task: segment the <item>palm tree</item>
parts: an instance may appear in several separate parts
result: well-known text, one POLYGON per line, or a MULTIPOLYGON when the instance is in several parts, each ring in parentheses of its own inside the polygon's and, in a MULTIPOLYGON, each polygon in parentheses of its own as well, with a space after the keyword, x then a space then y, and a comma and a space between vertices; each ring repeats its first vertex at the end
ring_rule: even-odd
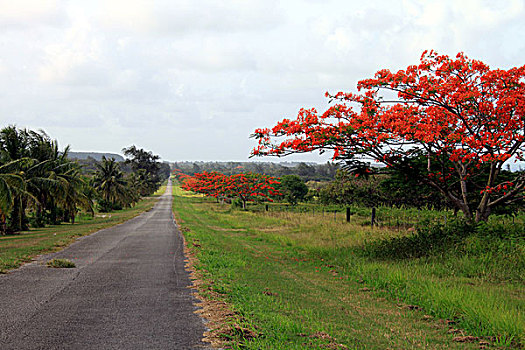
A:
POLYGON ((102 203, 99 202, 103 210, 111 211, 116 205, 129 206, 133 201, 133 194, 129 189, 119 165, 114 158, 108 160, 103 155, 102 162, 97 164, 97 170, 94 177, 94 186, 101 196, 102 203))
POLYGON ((25 157, 24 159, 8 162, 0 166, 0 231, 3 235, 7 232, 6 218, 12 211, 14 204, 14 199, 20 194, 25 192, 25 183, 18 170, 20 168, 20 164, 29 160, 25 157))
POLYGON ((89 212, 93 212, 92 199, 88 196, 87 185, 80 175, 79 166, 67 158, 69 147, 60 153, 57 141, 52 139, 43 131, 20 130, 13 126, 10 126, 0 130, 0 163, 15 162, 10 165, 12 169, 16 164, 17 181, 23 180, 24 186, 24 191, 17 191, 11 194, 12 199, 8 200, 8 192, 4 191, 6 201, 11 203, 9 207, 4 207, 4 215, 9 214, 9 225, 11 230, 16 232, 28 228, 28 220, 26 214, 26 208, 35 208, 34 226, 43 226, 47 223, 58 224, 61 218, 66 217, 68 221, 73 220, 79 206, 89 212))
POLYGON ((52 140, 44 132, 36 133, 31 131, 31 156, 40 162, 29 172, 32 176, 29 181, 29 187, 39 200, 36 213, 36 225, 43 225, 46 223, 56 224, 62 220, 74 222, 79 207, 93 214, 93 196, 88 196, 87 184, 82 177, 80 171, 80 167, 77 163, 73 162, 68 159, 69 145, 60 153, 56 140, 52 140), (43 213, 47 213, 47 220, 43 217, 43 213))
MULTIPOLYGON (((23 161, 17 164, 16 161, 28 158, 28 146, 30 137, 27 130, 20 130, 13 126, 9 126, 0 130, 0 160, 1 164, 10 164, 10 162, 16 162, 9 165, 16 167, 16 171, 19 177, 25 178, 25 168, 33 163, 23 161)), ((10 211, 4 214, 9 216, 9 230, 16 232, 28 228, 25 213, 25 194, 19 191, 12 192, 12 203, 10 207, 10 211)))
POLYGON ((130 189, 138 195, 136 196, 147 196, 153 194, 157 189, 157 180, 149 173, 144 169, 139 169, 129 174, 128 179, 130 189))

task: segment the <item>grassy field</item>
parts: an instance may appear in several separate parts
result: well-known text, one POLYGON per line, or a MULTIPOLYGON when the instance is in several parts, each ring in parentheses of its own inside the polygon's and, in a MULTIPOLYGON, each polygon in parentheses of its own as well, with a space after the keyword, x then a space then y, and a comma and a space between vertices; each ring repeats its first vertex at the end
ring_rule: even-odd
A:
POLYGON ((84 236, 105 228, 119 224, 136 216, 143 212, 151 209, 160 195, 165 192, 167 186, 162 186, 154 196, 147 197, 138 202, 134 207, 108 213, 96 213, 94 218, 86 214, 78 214, 75 224, 63 223, 59 225, 50 226, 43 228, 33 229, 14 235, 0 236, 0 273, 4 273, 11 269, 15 269, 25 263, 30 261, 35 257, 42 254, 60 250, 72 243, 79 237, 84 236))
MULTIPOLYGON (((510 237, 492 237, 489 242, 484 235, 460 236, 454 241, 437 244, 435 232, 425 232, 433 246, 429 255, 401 257, 407 244, 421 244, 421 236, 415 239, 413 233, 402 230, 372 229, 366 224, 366 218, 353 217, 350 224, 321 213, 241 211, 205 198, 191 195, 175 187, 174 209, 189 245, 200 261, 197 268, 207 282, 201 288, 202 293, 221 298, 230 303, 238 315, 234 331, 223 336, 233 340, 232 348, 263 349, 427 349, 504 347, 522 348, 525 323, 523 315, 524 297, 524 260, 523 225, 518 223, 510 237)), ((487 226, 488 236, 495 229, 487 226)), ((418 249, 408 246, 409 253, 418 249)))

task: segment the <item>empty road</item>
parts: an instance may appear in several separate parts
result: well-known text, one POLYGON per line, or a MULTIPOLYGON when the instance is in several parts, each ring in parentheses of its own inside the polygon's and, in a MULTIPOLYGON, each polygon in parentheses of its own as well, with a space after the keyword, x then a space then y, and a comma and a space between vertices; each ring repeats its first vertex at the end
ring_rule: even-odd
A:
POLYGON ((193 313, 196 308, 191 294, 189 277, 184 268, 183 244, 180 234, 173 221, 171 209, 171 184, 153 209, 123 224, 104 230, 83 238, 61 252, 46 256, 11 273, 0 276, 0 349, 202 349, 208 346, 201 341, 205 328, 201 319, 193 313), (52 258, 68 258, 75 262, 76 268, 66 269, 46 268, 44 262, 52 258))

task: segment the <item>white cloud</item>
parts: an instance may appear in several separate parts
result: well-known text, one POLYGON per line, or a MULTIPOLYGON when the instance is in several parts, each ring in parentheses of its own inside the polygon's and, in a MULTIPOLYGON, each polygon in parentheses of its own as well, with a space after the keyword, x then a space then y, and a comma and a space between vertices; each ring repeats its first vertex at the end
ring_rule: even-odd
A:
POLYGON ((85 19, 77 19, 73 27, 69 28, 64 34, 63 38, 58 42, 47 45, 44 49, 45 55, 43 58, 44 63, 40 68, 40 78, 45 81, 52 82, 70 81, 74 80, 75 76, 69 74, 76 69, 81 69, 82 65, 99 61, 101 57, 101 49, 99 40, 92 35, 91 24, 85 19))
POLYGON ((60 15, 60 3, 55 0, 0 0, 0 27, 5 26, 23 27, 35 25, 37 23, 49 23, 58 19, 60 15))
POLYGON ((145 0, 114 0, 110 1, 98 0, 88 4, 75 5, 87 10, 98 23, 110 29, 148 35, 167 35, 209 32, 232 32, 248 30, 263 30, 281 23, 282 19, 279 13, 279 3, 275 0, 259 0, 255 1, 233 0, 228 1, 204 0, 196 2, 192 0, 180 0, 176 1, 166 0, 149 1, 145 0))

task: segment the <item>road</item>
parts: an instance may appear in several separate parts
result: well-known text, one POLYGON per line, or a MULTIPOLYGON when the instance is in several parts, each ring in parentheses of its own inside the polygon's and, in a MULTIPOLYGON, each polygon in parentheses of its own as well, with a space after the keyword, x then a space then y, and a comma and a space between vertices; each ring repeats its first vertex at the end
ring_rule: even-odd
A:
POLYGON ((184 267, 183 245, 180 233, 173 221, 171 209, 171 183, 167 190, 152 210, 122 224, 82 238, 63 251, 46 256, 11 273, 0 276, 0 349, 202 349, 208 346, 201 341, 205 327, 203 321, 193 312, 196 308, 191 293, 189 276, 184 267), (76 268, 65 269, 47 268, 44 263, 50 258, 68 258, 75 262, 76 268))

